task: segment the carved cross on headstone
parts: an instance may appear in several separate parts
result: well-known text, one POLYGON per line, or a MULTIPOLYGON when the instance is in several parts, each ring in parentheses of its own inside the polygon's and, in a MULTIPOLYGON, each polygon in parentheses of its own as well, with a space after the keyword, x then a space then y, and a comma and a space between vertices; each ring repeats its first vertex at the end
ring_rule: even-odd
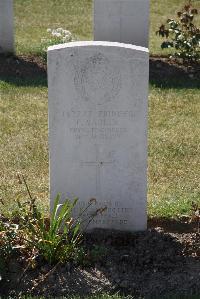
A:
POLYGON ((114 160, 108 161, 104 161, 104 159, 101 159, 99 149, 99 147, 96 143, 95 146, 95 155, 96 153, 95 161, 91 161, 81 162, 81 166, 85 165, 90 166, 94 166, 96 169, 96 176, 95 174, 96 182, 96 198, 97 200, 101 200, 102 199, 101 188, 101 171, 104 166, 109 165, 114 163, 114 160))

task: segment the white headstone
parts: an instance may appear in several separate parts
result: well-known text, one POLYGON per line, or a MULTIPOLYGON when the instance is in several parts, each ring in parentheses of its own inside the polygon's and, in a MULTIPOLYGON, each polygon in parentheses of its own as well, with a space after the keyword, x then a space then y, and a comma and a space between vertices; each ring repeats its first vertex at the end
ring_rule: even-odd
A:
POLYGON ((13 10, 13 0, 0 0, 0 53, 13 53, 14 51, 14 39, 13 10))
POLYGON ((51 209, 57 193, 61 194, 62 199, 78 197, 79 202, 74 212, 76 216, 87 206, 90 199, 95 198, 97 204, 93 204, 87 212, 89 216, 99 208, 108 207, 102 215, 98 215, 90 224, 89 229, 96 228, 119 229, 117 230, 132 231, 145 230, 146 226, 147 164, 147 110, 149 62, 148 49, 125 44, 106 42, 76 42, 67 44, 50 47, 48 51, 48 77, 49 99, 49 135, 50 157, 50 179, 51 209))
POLYGON ((127 43, 145 47, 148 47, 149 35, 149 12, 150 0, 94 0, 94 40, 99 41, 107 41, 127 43))

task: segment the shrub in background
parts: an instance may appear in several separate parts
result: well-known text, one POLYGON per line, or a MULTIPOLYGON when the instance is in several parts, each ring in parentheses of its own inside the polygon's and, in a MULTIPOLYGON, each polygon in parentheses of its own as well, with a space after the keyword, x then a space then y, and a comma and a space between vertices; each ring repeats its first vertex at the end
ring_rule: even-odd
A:
POLYGON ((47 58, 47 50, 49 46, 71 42, 74 40, 73 36, 71 32, 62 28, 53 29, 49 28, 48 30, 47 28, 47 37, 41 39, 41 43, 40 52, 42 56, 46 61, 47 58))
POLYGON ((175 53, 171 57, 181 58, 188 61, 200 61, 200 29, 195 24, 195 18, 198 14, 198 10, 192 6, 191 1, 187 4, 183 9, 177 13, 177 19, 168 19, 166 23, 161 25, 159 29, 156 34, 166 39, 161 45, 161 49, 170 48, 175 48, 175 53))

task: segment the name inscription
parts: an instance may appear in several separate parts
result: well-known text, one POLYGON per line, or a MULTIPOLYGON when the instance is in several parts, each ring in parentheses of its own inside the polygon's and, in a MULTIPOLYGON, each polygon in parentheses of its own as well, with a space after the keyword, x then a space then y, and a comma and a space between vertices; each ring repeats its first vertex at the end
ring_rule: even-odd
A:
POLYGON ((105 110, 93 111, 89 110, 81 111, 73 109, 67 112, 67 116, 70 121, 70 128, 69 126, 70 133, 76 139, 84 138, 88 138, 93 140, 104 139, 116 139, 121 137, 128 132, 127 128, 125 125, 127 120, 132 121, 134 117, 134 113, 132 110, 122 111, 109 111, 105 110))

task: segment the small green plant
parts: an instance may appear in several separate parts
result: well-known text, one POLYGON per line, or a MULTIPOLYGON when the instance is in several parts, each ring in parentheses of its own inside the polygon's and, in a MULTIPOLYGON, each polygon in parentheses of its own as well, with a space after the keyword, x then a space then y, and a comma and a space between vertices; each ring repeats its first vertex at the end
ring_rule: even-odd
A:
POLYGON ((177 13, 177 19, 168 19, 166 23, 161 25, 159 29, 156 34, 166 39, 161 45, 161 49, 170 48, 174 48, 176 49, 175 53, 171 57, 181 58, 188 61, 200 61, 200 29, 195 24, 195 17, 198 13, 198 10, 192 6, 191 1, 187 4, 183 9, 177 13))
POLYGON ((82 245, 83 238, 81 230, 81 226, 86 223, 85 228, 98 213, 102 214, 106 208, 102 208, 95 211, 91 216, 84 218, 84 214, 87 210, 95 201, 95 199, 90 200, 87 207, 79 214, 77 218, 72 218, 72 212, 77 203, 78 199, 71 201, 67 199, 60 205, 60 195, 57 196, 54 202, 54 208, 49 218, 44 216, 36 205, 36 201, 32 196, 26 181, 23 175, 18 175, 19 182, 25 184, 29 197, 29 201, 24 203, 18 201, 19 215, 19 224, 24 234, 24 239, 27 245, 34 254, 42 256, 49 264, 61 263, 69 261, 83 261, 85 254, 82 245))
POLYGON ((59 262, 63 262, 76 259, 76 256, 82 239, 82 235, 80 229, 80 223, 79 219, 76 220, 72 218, 72 211, 78 200, 78 198, 71 202, 70 200, 66 199, 64 203, 60 205, 60 195, 57 196, 54 202, 54 207, 52 212, 50 218, 45 218, 44 216, 37 206, 35 198, 32 196, 26 181, 23 175, 18 175, 19 182, 25 184, 29 197, 29 201, 24 203, 18 202, 20 227, 21 227, 25 234, 25 240, 34 253, 35 251, 44 258, 48 263, 53 264, 59 262))
POLYGON ((51 215, 47 217, 42 213, 37 205, 36 200, 32 195, 25 179, 23 175, 18 174, 18 180, 20 184, 24 183, 29 197, 28 201, 22 202, 17 200, 18 207, 17 214, 15 211, 14 218, 7 219, 1 215, 0 226, 0 281, 6 266, 9 262, 9 258, 17 251, 21 254, 26 255, 28 263, 28 267, 33 267, 37 264, 36 260, 43 260, 51 265, 55 265, 66 262, 73 262, 84 265, 93 263, 97 258, 100 253, 99 248, 94 248, 91 252, 90 256, 88 256, 88 252, 83 245, 83 236, 81 227, 87 227, 90 223, 98 214, 102 214, 106 209, 106 207, 97 209, 95 212, 88 216, 85 216, 85 213, 92 204, 97 201, 93 198, 91 199, 86 207, 79 214, 76 218, 72 216, 72 212, 77 203, 78 199, 71 201, 67 199, 62 203, 60 203, 60 195, 57 195, 51 215))
POLYGON ((31 210, 27 211, 26 207, 19 202, 19 207, 21 210, 21 215, 24 215, 20 221, 24 231, 26 235, 26 240, 28 245, 48 262, 52 264, 59 262, 63 262, 76 259, 76 254, 77 256, 79 246, 81 242, 82 236, 80 230, 80 221, 75 222, 71 216, 72 210, 77 203, 77 199, 72 202, 66 200, 63 204, 59 204, 60 196, 58 195, 55 200, 54 207, 53 211, 51 215, 50 220, 43 215, 34 203, 31 204, 31 210))
POLYGON ((41 39, 41 44, 40 51, 42 56, 46 61, 47 57, 47 50, 49 46, 51 46, 59 44, 71 42, 74 40, 73 36, 71 32, 62 28, 53 29, 49 28, 47 30, 47 37, 41 39))

